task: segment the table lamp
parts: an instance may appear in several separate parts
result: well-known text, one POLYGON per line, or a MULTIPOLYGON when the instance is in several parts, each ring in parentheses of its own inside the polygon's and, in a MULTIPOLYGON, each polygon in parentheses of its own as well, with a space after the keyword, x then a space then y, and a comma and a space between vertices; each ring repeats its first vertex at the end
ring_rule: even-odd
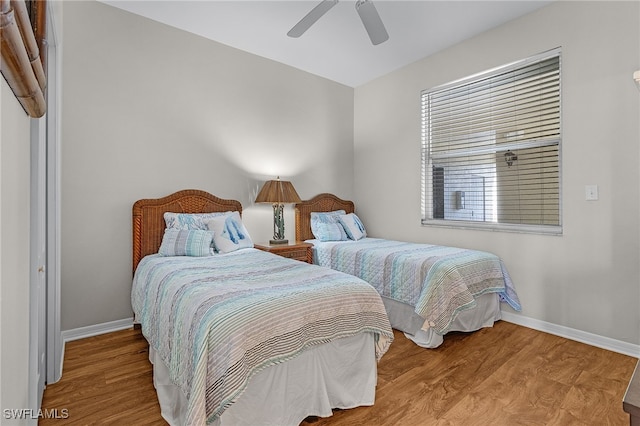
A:
POLYGON ((274 230, 273 239, 269 241, 272 244, 287 244, 288 240, 284 238, 284 219, 283 215, 284 203, 298 203, 302 201, 290 181, 281 181, 279 177, 275 180, 266 181, 256 198, 255 203, 272 203, 274 215, 274 230))

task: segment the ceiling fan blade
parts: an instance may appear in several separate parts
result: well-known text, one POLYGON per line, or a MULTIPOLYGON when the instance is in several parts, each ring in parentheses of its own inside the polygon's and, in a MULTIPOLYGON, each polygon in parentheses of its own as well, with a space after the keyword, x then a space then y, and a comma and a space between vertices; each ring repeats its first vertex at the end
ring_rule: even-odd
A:
POLYGON ((374 5, 371 0, 358 0, 356 4, 356 9, 369 36, 373 45, 377 45, 389 39, 389 37, 384 25, 374 5))
POLYGON ((301 36, 305 32, 318 20, 334 6, 338 3, 338 0, 324 0, 317 5, 304 17, 287 33, 288 36, 296 38, 301 36))

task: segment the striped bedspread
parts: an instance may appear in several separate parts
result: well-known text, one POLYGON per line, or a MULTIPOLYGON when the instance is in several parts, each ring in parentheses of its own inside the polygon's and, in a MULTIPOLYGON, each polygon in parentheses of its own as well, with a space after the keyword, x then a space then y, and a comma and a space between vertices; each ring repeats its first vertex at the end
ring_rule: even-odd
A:
POLYGON ((187 424, 212 423, 241 395, 252 375, 267 367, 290 359, 311 346, 364 332, 374 333, 376 337, 376 355, 378 359, 386 352, 394 337, 379 294, 370 285, 349 275, 252 249, 245 249, 231 254, 202 257, 164 257, 157 255, 146 256, 140 263, 135 273, 132 290, 132 305, 136 318, 141 324, 143 334, 168 366, 172 381, 181 388, 188 400, 187 424))
POLYGON ((445 334, 458 312, 476 306, 475 297, 488 293, 498 293, 502 301, 507 303, 517 311, 521 309, 519 300, 507 271, 501 259, 490 253, 459 248, 402 242, 373 238, 367 238, 357 241, 321 242, 314 240, 314 263, 359 277, 373 285, 382 296, 415 306, 415 312, 426 320, 422 329, 432 329, 439 334, 445 334))

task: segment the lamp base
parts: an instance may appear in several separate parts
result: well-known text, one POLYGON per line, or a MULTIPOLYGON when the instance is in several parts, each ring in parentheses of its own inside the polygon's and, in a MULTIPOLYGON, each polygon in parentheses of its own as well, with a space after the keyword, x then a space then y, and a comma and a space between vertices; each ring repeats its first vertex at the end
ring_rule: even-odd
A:
POLYGON ((276 240, 272 239, 268 242, 272 245, 288 244, 288 240, 286 239, 276 240))

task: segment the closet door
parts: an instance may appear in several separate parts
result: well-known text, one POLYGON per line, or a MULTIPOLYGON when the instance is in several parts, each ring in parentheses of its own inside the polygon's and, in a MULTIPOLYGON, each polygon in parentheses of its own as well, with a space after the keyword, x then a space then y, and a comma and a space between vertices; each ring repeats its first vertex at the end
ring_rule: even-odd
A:
POLYGON ((38 409, 41 405, 45 384, 60 380, 62 363, 62 343, 60 327, 59 230, 59 157, 58 142, 59 138, 58 97, 59 79, 54 14, 47 12, 47 34, 46 53, 46 64, 47 86, 46 90, 47 112, 43 117, 31 120, 30 244, 30 304, 29 403, 31 408, 38 409))
POLYGON ((29 369, 30 373, 29 398, 30 407, 39 408, 41 404, 46 377, 46 313, 47 295, 46 264, 47 255, 46 196, 46 113, 43 117, 31 120, 31 175, 30 218, 30 340, 29 369))
POLYGON ((47 363, 46 369, 47 373, 46 382, 50 384, 57 382, 62 374, 63 343, 60 328, 60 160, 59 142, 60 138, 59 97, 60 79, 61 73, 58 58, 58 42, 61 38, 56 18, 61 14, 61 2, 47 1, 47 8, 47 94, 47 169, 46 198, 47 218, 47 303, 46 307, 47 363))
MULTIPOLYGON (((60 79, 58 55, 58 37, 56 33, 56 14, 53 10, 48 13, 47 37, 48 41, 47 50, 47 78, 48 82, 47 93, 47 192, 47 313, 46 317, 47 333, 47 373, 46 382, 50 384, 59 380, 62 373, 63 346, 60 321, 60 216, 59 196, 60 192, 60 166, 59 137, 60 131, 58 110, 60 79)), ((50 8, 59 7, 59 2, 46 2, 50 8)))

